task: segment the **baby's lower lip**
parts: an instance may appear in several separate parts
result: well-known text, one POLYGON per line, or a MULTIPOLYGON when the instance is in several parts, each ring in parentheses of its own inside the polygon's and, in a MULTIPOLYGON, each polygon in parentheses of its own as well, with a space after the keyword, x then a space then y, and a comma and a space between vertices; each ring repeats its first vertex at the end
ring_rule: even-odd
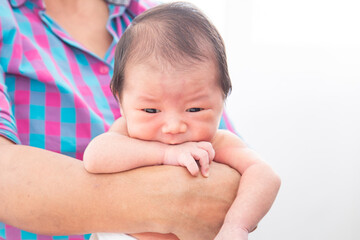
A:
POLYGON ((173 141, 169 141, 171 142, 167 142, 167 144, 172 145, 177 145, 182 143, 183 142, 173 141))
POLYGON ((165 141, 162 141, 163 143, 171 145, 175 145, 180 144, 185 142, 186 141, 181 141, 177 139, 165 139, 165 141))

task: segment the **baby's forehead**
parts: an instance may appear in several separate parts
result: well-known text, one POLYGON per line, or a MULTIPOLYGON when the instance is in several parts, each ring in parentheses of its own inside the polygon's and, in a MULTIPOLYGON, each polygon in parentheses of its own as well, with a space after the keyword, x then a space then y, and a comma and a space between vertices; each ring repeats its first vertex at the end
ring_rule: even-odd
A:
POLYGON ((217 69, 217 65, 213 59, 209 59, 202 61, 196 61, 192 60, 175 64, 167 62, 164 60, 158 60, 153 57, 139 61, 131 61, 126 65, 125 72, 125 85, 129 84, 133 81, 146 83, 149 82, 153 84, 161 84, 165 81, 175 84, 183 83, 183 81, 192 82, 193 85, 205 84, 210 85, 214 84, 218 85, 219 79, 219 75, 217 69))
POLYGON ((204 55, 204 57, 200 59, 195 59, 190 56, 179 56, 176 61, 171 61, 165 57, 158 54, 154 53, 148 56, 138 57, 132 56, 134 57, 129 58, 126 64, 125 70, 131 68, 138 66, 143 66, 150 68, 155 71, 162 72, 170 72, 174 71, 179 72, 190 72, 199 68, 200 67, 212 65, 212 70, 215 68, 216 73, 220 72, 218 68, 218 63, 213 54, 204 55))
POLYGON ((166 62, 152 58, 140 61, 132 61, 127 64, 125 71, 125 77, 123 93, 129 96, 145 101, 207 101, 209 96, 211 96, 216 92, 222 92, 219 76, 216 70, 216 65, 214 59, 208 59, 205 61, 192 61, 185 64, 179 64, 175 66, 166 62))

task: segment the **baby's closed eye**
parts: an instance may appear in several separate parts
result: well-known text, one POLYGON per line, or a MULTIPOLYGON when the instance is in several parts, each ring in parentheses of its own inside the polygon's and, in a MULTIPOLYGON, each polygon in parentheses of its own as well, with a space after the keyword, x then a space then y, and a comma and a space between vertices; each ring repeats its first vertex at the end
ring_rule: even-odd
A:
POLYGON ((151 108, 145 108, 141 110, 147 113, 153 113, 151 114, 155 113, 159 113, 161 111, 159 109, 151 108))
POLYGON ((198 112, 204 110, 204 108, 192 107, 194 108, 190 108, 185 111, 189 112, 198 112))

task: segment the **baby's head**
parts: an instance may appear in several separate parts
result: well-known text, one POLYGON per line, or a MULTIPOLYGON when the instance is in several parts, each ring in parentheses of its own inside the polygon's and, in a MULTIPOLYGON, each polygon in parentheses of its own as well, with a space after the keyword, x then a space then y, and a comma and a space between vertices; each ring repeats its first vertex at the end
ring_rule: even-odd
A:
POLYGON ((126 119, 129 136, 144 140, 154 140, 169 144, 177 144, 189 141, 211 141, 215 135, 219 124, 225 99, 231 90, 231 84, 228 72, 224 45, 221 37, 215 28, 203 14, 192 5, 185 3, 171 3, 158 6, 149 10, 135 18, 131 25, 122 36, 116 50, 114 75, 111 84, 112 92, 119 100, 123 118, 126 119))
POLYGON ((227 62, 224 43, 219 33, 213 25, 202 12, 190 3, 178 2, 174 3, 164 4, 148 10, 134 19, 132 23, 121 37, 116 49, 114 73, 111 83, 111 89, 115 97, 121 100, 122 93, 125 80, 126 70, 129 64, 137 64, 155 60, 158 65, 164 68, 186 69, 189 67, 205 61, 214 61, 218 79, 218 84, 222 91, 224 99, 227 97, 231 90, 231 83, 228 72, 227 62))

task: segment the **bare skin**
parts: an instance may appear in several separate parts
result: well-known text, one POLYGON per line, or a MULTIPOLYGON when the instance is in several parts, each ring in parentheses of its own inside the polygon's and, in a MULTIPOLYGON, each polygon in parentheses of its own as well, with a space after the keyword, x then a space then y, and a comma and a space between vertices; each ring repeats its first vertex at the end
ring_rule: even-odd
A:
POLYGON ((35 148, 16 145, 0 136, 0 203, 0 221, 23 229, 32 232, 49 235, 58 235, 79 234, 95 232, 125 232, 132 233, 147 232, 174 233, 181 239, 213 239, 221 227, 225 215, 236 195, 240 175, 234 170, 224 165, 213 163, 210 178, 194 177, 181 167, 167 166, 147 167, 117 174, 90 174, 85 171, 82 162, 66 156, 35 148))
POLYGON ((105 1, 101 0, 85 0, 45 0, 46 10, 46 14, 50 16, 58 24, 73 38, 91 52, 95 53, 99 57, 103 58, 112 41, 112 37, 106 28, 109 12, 105 1))
MULTIPOLYGON (((166 166, 147 168, 142 168, 118 174, 89 174, 84 170, 82 162, 69 157, 40 149, 24 146, 15 145, 10 141, 0 136, 0 221, 38 234, 61 235, 78 234, 96 232, 125 232, 132 233, 145 232, 174 233, 182 239, 213 239, 219 230, 227 211, 235 197, 240 175, 234 170, 224 165, 213 164, 211 177, 207 179, 201 177, 193 178, 183 168, 166 166)), ((52 18, 76 40, 91 52, 103 58, 113 39, 105 28, 108 15, 108 10, 104 1, 99 0, 82 0, 45 0, 47 14, 52 18)), ((144 238, 154 236, 141 234, 144 238)))
POLYGON ((87 147, 84 154, 84 166, 89 172, 98 173, 120 172, 139 167, 163 164, 167 165, 184 166, 194 177, 200 173, 205 177, 209 177, 209 168, 212 161, 229 165, 242 175, 238 195, 226 216, 224 224, 215 240, 248 240, 248 235, 257 225, 270 208, 277 194, 280 184, 280 179, 272 169, 251 149, 239 138, 228 131, 218 130, 224 102, 222 92, 218 84, 218 80, 214 61, 203 61, 195 63, 185 71, 169 67, 165 70, 161 67, 157 68, 156 59, 151 59, 151 64, 145 63, 127 63, 126 68, 124 87, 122 91, 120 104, 122 112, 122 117, 115 121, 109 131, 96 137, 87 147), (119 160, 115 156, 122 156, 119 160))

